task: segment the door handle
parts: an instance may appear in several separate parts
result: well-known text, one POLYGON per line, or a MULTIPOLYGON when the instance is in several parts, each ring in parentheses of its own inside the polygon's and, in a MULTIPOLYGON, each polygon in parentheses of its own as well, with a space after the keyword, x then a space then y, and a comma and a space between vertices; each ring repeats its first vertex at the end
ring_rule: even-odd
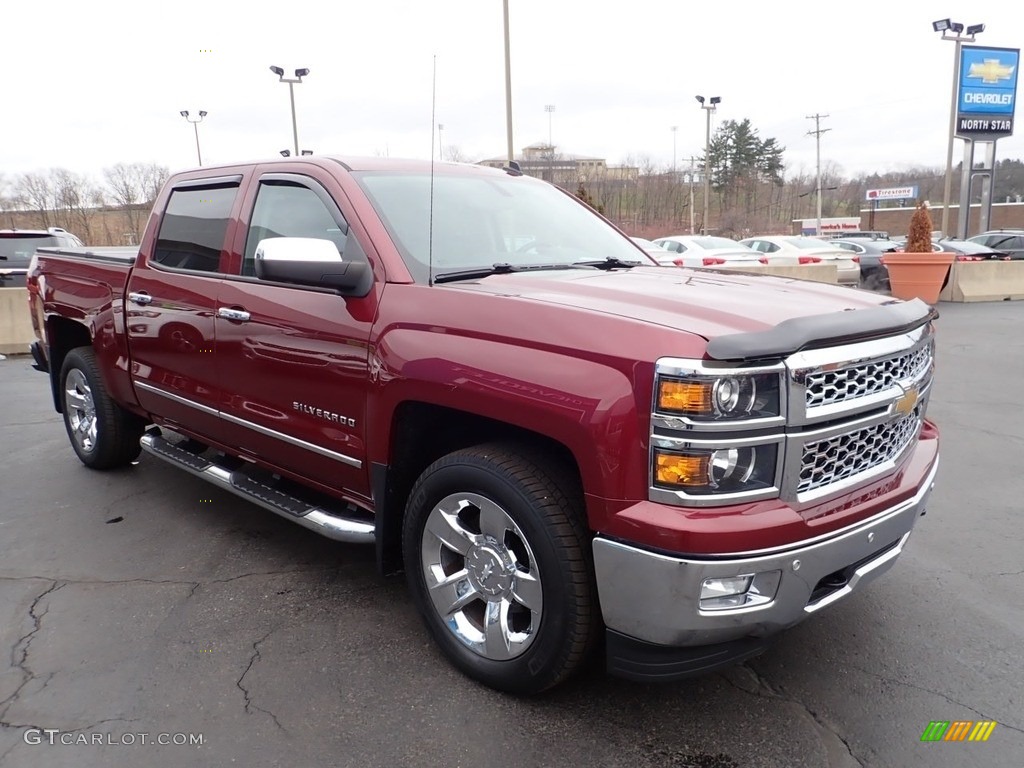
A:
POLYGON ((144 306, 149 305, 152 301, 152 296, 145 292, 130 292, 128 295, 128 299, 133 303, 144 306))
POLYGON ((245 322, 250 320, 250 314, 248 311, 224 307, 222 307, 217 309, 217 317, 239 322, 245 322))

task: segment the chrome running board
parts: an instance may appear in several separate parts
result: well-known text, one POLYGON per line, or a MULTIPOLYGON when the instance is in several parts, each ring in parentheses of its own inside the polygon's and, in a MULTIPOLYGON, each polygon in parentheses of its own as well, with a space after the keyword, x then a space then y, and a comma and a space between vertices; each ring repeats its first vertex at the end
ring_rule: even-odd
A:
POLYGON ((142 448, 148 453, 187 471, 219 487, 333 540, 351 543, 369 544, 375 542, 375 527, 373 523, 340 514, 336 511, 313 504, 261 482, 242 472, 225 467, 204 456, 180 447, 162 436, 159 428, 151 427, 140 439, 142 448))

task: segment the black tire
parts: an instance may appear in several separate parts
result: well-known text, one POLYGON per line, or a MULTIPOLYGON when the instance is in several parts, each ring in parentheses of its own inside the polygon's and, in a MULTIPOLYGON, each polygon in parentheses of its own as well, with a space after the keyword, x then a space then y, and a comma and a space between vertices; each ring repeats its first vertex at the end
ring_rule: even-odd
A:
POLYGON ((526 452, 506 445, 484 445, 453 452, 430 465, 416 481, 407 503, 403 532, 405 568, 413 599, 435 641, 449 660, 466 675, 495 689, 522 694, 538 693, 566 679, 587 660, 598 636, 599 615, 591 560, 590 537, 585 525, 581 493, 566 478, 526 452), (428 581, 447 584, 451 578, 451 590, 433 589, 442 607, 436 607, 428 581), (444 612, 451 595, 458 595, 458 608, 444 612), (435 533, 440 530, 453 543, 443 544, 435 533), (485 617, 503 616, 500 624, 485 617), (448 514, 440 512, 442 503, 448 506, 448 514), (495 533, 503 530, 499 543, 495 533))
POLYGON ((79 347, 69 352, 65 358, 60 373, 61 402, 65 426, 72 446, 81 461, 92 469, 105 470, 127 465, 137 458, 141 450, 140 440, 145 425, 142 419, 124 410, 112 400, 107 391, 93 351, 90 347, 79 347))

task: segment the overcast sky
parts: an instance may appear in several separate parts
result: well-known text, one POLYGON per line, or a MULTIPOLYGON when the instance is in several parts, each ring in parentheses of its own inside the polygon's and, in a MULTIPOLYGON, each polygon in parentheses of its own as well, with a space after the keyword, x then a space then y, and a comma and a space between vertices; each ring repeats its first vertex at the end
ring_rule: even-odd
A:
MULTIPOLYGON (((8 175, 55 167, 93 174, 116 162, 156 162, 176 170, 197 164, 193 129, 178 112, 208 110, 199 132, 204 164, 269 157, 292 145, 288 87, 269 71, 269 65, 312 71, 295 89, 300 147, 317 153, 427 158, 438 142, 430 127, 442 123, 441 142, 473 161, 506 153, 502 0, 336 0, 330 3, 101 0, 90 2, 6 2, 2 54, 7 66, 0 103, 0 173, 8 175), (432 72, 436 60, 436 114, 432 120, 432 72)), ((713 121, 750 119, 762 138, 774 137, 785 147, 786 174, 814 171, 813 113, 823 113, 822 162, 836 164, 846 175, 945 166, 954 48, 931 29, 931 21, 948 16, 967 24, 987 24, 976 43, 997 47, 1024 48, 1024 3, 1014 0, 868 2, 636 0, 615 3, 574 0, 510 0, 514 147, 548 141, 549 125, 558 152, 607 158, 610 163, 649 161, 666 168, 673 162, 673 124, 678 165, 704 149, 705 115, 693 97, 698 94, 723 98, 713 121)), ((1015 136, 999 141, 996 158, 1024 158, 1024 113, 1015 136)), ((957 141, 954 163, 962 157, 962 143, 957 141)))

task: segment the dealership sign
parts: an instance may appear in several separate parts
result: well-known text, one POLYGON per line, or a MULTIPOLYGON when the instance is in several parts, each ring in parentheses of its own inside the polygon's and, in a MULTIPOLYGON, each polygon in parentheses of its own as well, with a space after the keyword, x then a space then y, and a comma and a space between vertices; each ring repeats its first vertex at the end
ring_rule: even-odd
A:
POLYGON ((973 46, 963 46, 961 50, 956 126, 956 134, 963 138, 989 140, 1012 135, 1020 53, 1019 49, 994 48, 973 46))
POLYGON ((905 187, 881 189, 870 189, 866 191, 866 200, 870 201, 885 200, 917 199, 919 192, 919 187, 915 185, 905 187))

